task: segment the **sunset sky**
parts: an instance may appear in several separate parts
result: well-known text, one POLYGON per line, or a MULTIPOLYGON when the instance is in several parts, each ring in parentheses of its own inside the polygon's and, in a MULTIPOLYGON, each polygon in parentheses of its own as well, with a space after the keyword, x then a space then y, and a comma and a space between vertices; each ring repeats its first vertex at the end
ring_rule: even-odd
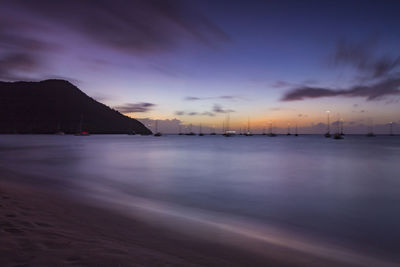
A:
POLYGON ((4 0, 0 5, 0 81, 41 80, 51 78, 67 79, 90 96, 134 118, 177 119, 186 124, 193 123, 219 127, 229 112, 232 127, 244 127, 249 119, 253 128, 262 128, 271 122, 285 129, 288 123, 304 127, 326 122, 326 110, 331 110, 332 122, 343 117, 347 127, 362 127, 370 123, 385 125, 390 122, 400 123, 400 1, 170 1, 103 1, 4 0))

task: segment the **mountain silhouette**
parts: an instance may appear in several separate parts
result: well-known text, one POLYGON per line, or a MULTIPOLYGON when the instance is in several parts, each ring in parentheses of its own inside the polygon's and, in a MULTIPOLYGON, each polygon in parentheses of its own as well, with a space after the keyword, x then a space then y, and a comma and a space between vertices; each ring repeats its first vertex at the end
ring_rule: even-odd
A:
POLYGON ((70 134, 84 131, 95 134, 121 134, 134 132, 140 134, 151 134, 152 132, 137 120, 127 117, 105 105, 100 103, 88 96, 75 86, 66 80, 56 80, 55 79, 36 82, 0 82, 0 133, 18 133, 25 134, 32 133, 49 134, 61 131, 70 134))

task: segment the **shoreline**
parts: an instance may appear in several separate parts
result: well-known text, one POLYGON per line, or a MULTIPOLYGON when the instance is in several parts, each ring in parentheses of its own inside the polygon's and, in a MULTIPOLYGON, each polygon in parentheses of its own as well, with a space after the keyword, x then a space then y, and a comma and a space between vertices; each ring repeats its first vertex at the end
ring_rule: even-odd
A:
POLYGON ((163 266, 167 265, 178 266, 336 266, 360 266, 357 261, 335 260, 330 257, 321 257, 260 240, 231 235, 222 229, 215 228, 213 238, 205 238, 210 232, 205 232, 191 224, 191 233, 179 232, 181 225, 176 223, 169 227, 161 227, 159 223, 146 222, 140 219, 139 213, 133 216, 120 210, 114 210, 95 203, 90 204, 83 201, 84 198, 74 198, 68 194, 58 193, 58 186, 42 182, 32 185, 38 177, 18 174, 4 170, 0 170, 2 174, 0 181, 0 231, 2 235, 0 242, 0 266, 163 266))
POLYGON ((0 203, 1 207, 0 220, 0 231, 2 235, 0 242, 0 266, 63 266, 67 265, 80 266, 163 266, 167 265, 178 266, 242 266, 248 264, 259 266, 266 264, 285 266, 284 262, 277 262, 273 259, 267 259, 254 254, 210 242, 194 240, 190 237, 140 222, 105 209, 90 206, 33 186, 0 179, 0 203))

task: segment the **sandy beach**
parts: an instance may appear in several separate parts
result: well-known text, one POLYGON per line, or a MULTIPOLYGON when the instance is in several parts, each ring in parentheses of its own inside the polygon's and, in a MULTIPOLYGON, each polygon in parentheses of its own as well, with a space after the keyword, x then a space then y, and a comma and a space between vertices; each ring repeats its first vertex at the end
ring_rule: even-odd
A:
MULTIPOLYGON (((0 250, 0 266, 153 266, 226 266, 263 265, 267 262, 275 265, 279 263, 275 259, 269 259, 224 246, 192 240, 188 237, 156 228, 109 211, 85 205, 34 186, 10 181, 3 176, 0 182, 0 225, 1 229, 0 250)), ((280 267, 285 261, 279 261, 280 267)))
POLYGON ((0 182, 0 225, 1 229, 0 250, 0 266, 7 266, 266 266, 304 266, 335 265, 334 262, 328 261, 278 248, 272 245, 265 251, 256 253, 226 245, 194 239, 193 237, 143 223, 106 209, 100 209, 57 194, 55 190, 47 190, 41 186, 36 186, 22 182, 22 177, 3 172, 0 182))

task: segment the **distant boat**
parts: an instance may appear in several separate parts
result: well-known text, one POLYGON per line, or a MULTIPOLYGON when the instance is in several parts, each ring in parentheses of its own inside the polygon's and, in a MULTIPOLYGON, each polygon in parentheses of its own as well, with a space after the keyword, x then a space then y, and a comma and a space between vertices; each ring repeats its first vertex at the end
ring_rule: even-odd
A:
POLYGON ((248 117, 248 119, 247 132, 243 135, 248 136, 253 136, 253 135, 250 130, 250 121, 248 117))
POLYGON ((77 136, 88 136, 90 135, 89 132, 85 131, 82 131, 83 119, 83 115, 81 115, 79 126, 79 131, 74 135, 77 136))
POLYGON ((330 130, 330 112, 329 110, 325 112, 327 112, 327 131, 324 135, 324 137, 329 138, 331 137, 330 130))
POLYGON ((153 135, 156 137, 162 136, 162 133, 158 131, 158 121, 157 119, 155 123, 156 125, 156 133, 153 135))
POLYGON ((199 136, 204 136, 204 134, 202 132, 202 125, 200 124, 199 132, 199 136))
POLYGON ((346 135, 344 133, 344 122, 342 118, 340 121, 340 126, 341 130, 340 131, 340 135, 342 136, 346 135))
POLYGON ((179 135, 183 135, 182 131, 181 130, 181 125, 179 125, 179 135))
POLYGON ((214 126, 212 129, 212 133, 211 131, 210 135, 216 135, 215 128, 214 126))
POLYGON ((61 129, 60 123, 58 123, 57 132, 54 134, 59 135, 65 135, 65 134, 61 129))
POLYGON ((369 128, 369 130, 366 136, 369 137, 376 137, 376 136, 373 131, 373 124, 372 119, 369 120, 371 120, 369 128))
POLYGON ((226 137, 231 137, 237 134, 236 133, 235 131, 224 131, 226 132, 222 135, 226 137))
POLYGON ((390 125, 390 129, 389 136, 394 136, 393 131, 393 122, 390 122, 389 125, 390 125))
POLYGON ((290 136, 291 135, 290 128, 290 124, 288 124, 287 132, 287 136, 290 136))
POLYGON ((266 135, 265 128, 264 126, 263 129, 262 135, 266 135))
POLYGON ((223 136, 227 137, 231 137, 237 134, 235 133, 237 132, 230 130, 229 129, 229 121, 230 117, 228 112, 226 120, 226 125, 224 133, 223 131, 223 136))
POLYGON ((191 136, 197 135, 192 131, 192 124, 190 124, 189 128, 190 126, 189 130, 190 129, 189 133, 186 133, 186 135, 191 136))
POLYGON ((270 122, 270 130, 268 136, 271 137, 275 137, 278 136, 274 133, 273 132, 272 122, 270 122))
POLYGON ((298 127, 296 122, 295 132, 294 136, 298 136, 298 127))
POLYGON ((134 129, 133 120, 129 122, 131 122, 129 129, 130 127, 131 129, 128 133, 128 135, 136 135, 136 132, 132 129, 134 129))
POLYGON ((343 139, 343 135, 342 137, 341 133, 336 133, 333 135, 333 139, 343 139))

